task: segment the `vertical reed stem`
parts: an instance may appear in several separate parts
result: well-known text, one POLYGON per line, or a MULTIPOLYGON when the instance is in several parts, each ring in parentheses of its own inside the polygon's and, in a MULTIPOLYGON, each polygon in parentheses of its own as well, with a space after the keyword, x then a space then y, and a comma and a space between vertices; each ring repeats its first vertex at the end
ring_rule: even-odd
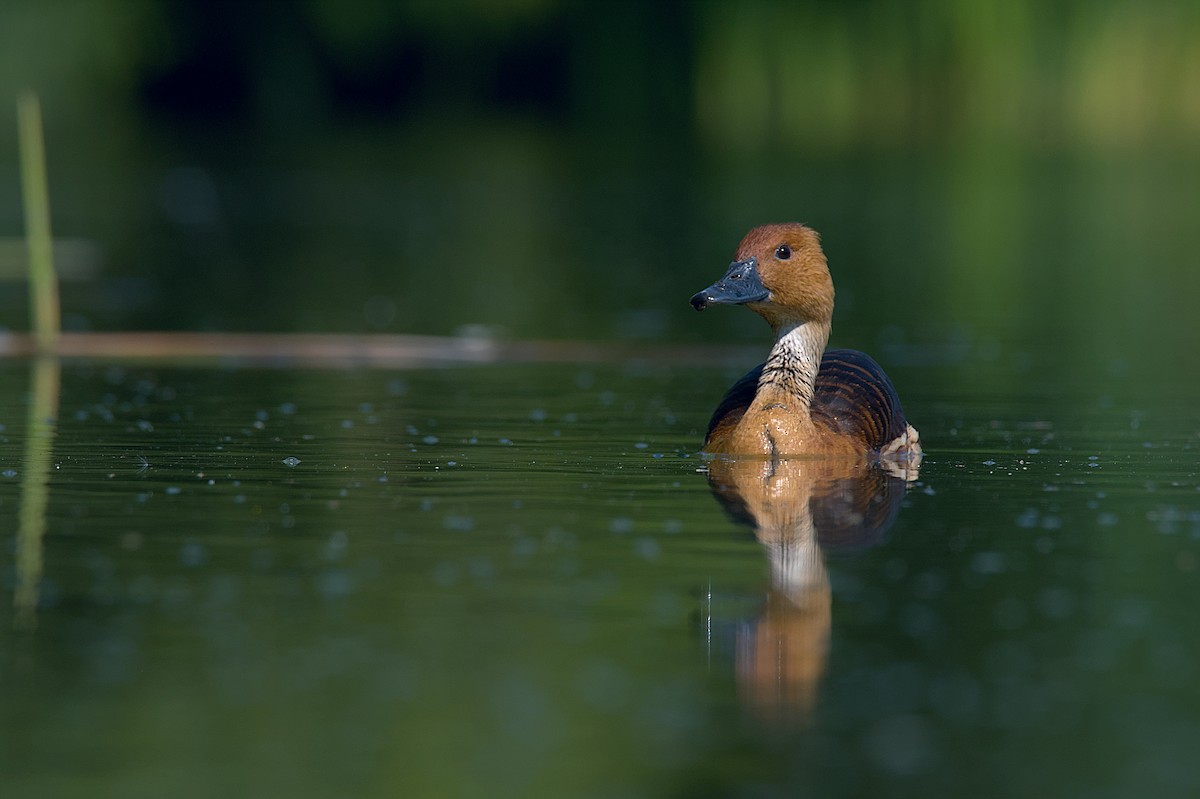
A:
POLYGON ((22 464, 15 559, 16 583, 14 595, 14 628, 21 630, 33 630, 36 626, 38 600, 44 565, 44 540, 47 528, 47 513, 53 469, 53 450, 60 400, 61 368, 58 357, 43 357, 34 358, 31 364, 31 390, 27 417, 25 451, 22 464))
POLYGON ((58 287, 53 264, 49 204, 43 132, 40 105, 37 95, 29 91, 20 93, 17 103, 20 163, 29 265, 31 319, 37 351, 44 353, 53 352, 57 344, 60 327, 58 287))

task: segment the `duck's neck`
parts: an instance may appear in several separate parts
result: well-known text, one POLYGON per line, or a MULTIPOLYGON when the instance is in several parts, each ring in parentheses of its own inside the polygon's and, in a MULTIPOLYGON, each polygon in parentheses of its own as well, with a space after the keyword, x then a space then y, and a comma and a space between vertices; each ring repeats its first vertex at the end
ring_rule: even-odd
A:
POLYGON ((830 334, 830 324, 826 322, 807 322, 780 327, 776 332, 777 338, 765 364, 759 382, 759 396, 774 402, 791 401, 807 411, 810 406, 821 359, 830 334))

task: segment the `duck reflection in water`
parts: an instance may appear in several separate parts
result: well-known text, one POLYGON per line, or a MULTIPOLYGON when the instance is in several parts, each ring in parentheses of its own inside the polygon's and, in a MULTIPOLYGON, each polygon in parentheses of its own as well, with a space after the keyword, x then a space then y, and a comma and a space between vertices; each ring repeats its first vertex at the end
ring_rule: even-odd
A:
POLYGON ((771 583, 767 598, 756 618, 739 625, 735 633, 736 677, 743 702, 760 718, 773 721, 804 721, 811 714, 828 657, 832 616, 832 594, 822 551, 861 551, 882 542, 895 520, 908 484, 918 476, 918 458, 904 463, 886 460, 717 458, 708 463, 708 479, 715 496, 735 519, 752 527, 770 562, 771 583))

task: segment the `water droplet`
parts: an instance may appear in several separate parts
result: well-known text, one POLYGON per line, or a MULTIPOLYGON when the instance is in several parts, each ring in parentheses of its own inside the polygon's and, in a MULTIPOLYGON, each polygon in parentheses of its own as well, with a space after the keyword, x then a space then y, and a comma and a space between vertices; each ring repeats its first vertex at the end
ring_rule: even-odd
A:
POLYGON ((192 567, 203 565, 207 560, 207 552, 204 546, 198 542, 191 541, 182 545, 180 552, 180 560, 185 566, 192 567))
POLYGON ((978 552, 972 559, 971 564, 971 568, 976 572, 983 574, 996 574, 1003 573, 1007 567, 1005 556, 1001 553, 992 551, 978 552))
POLYGON ((347 572, 340 570, 331 570, 320 574, 316 580, 318 589, 322 595, 328 598, 343 597, 353 592, 355 582, 347 572))
POLYGON ((1062 619, 1071 615, 1074 611, 1077 604, 1076 597, 1067 589, 1060 587, 1049 587, 1040 592, 1038 599, 1038 603, 1041 611, 1046 617, 1054 619, 1062 619))
POLYGON ((301 460, 293 456, 290 456, 283 459, 282 462, 284 465, 290 468, 294 468, 300 464, 301 460))
POLYGON ((634 545, 635 552, 641 557, 646 560, 651 561, 657 560, 661 552, 661 547, 653 538, 639 538, 634 545))
POLYGON ((332 533, 326 545, 326 553, 328 557, 333 558, 339 557, 343 553, 347 546, 348 542, 348 537, 345 531, 338 530, 332 533))
POLYGON ((460 575, 460 569, 456 564, 444 561, 439 563, 433 568, 431 576, 434 582, 440 586, 445 587, 449 587, 458 582, 460 575))
POLYGON ((628 517, 616 517, 610 523, 610 531, 619 534, 623 534, 631 531, 634 527, 634 520, 628 517))

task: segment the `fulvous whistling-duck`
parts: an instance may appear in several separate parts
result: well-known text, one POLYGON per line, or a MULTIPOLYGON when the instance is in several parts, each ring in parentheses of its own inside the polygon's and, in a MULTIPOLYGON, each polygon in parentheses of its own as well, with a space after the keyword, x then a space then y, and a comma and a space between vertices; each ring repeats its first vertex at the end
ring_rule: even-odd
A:
POLYGON ((782 457, 815 455, 874 456, 914 459, 922 454, 917 431, 908 424, 894 386, 881 367, 868 354, 846 349, 825 350, 830 333, 835 291, 817 232, 797 222, 756 227, 744 237, 725 276, 690 299, 697 311, 714 304, 743 304, 765 319, 777 337, 766 362, 750 371, 731 387, 712 416, 703 449, 712 454, 782 457))

